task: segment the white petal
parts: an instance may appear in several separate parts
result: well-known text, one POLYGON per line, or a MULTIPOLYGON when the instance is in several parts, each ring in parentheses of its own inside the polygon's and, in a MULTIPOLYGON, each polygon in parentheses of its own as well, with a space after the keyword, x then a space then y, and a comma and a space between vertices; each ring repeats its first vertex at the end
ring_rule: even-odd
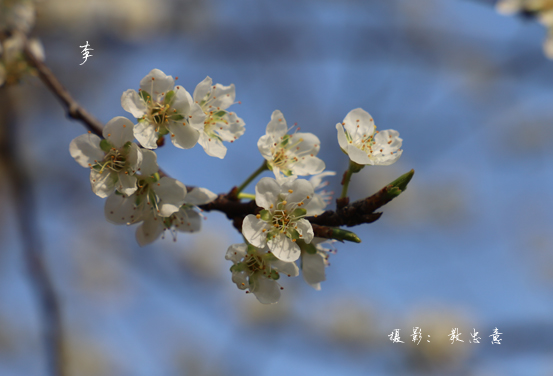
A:
POLYGON ((173 222, 176 230, 180 232, 191 232, 189 233, 198 232, 201 230, 202 220, 203 216, 191 208, 185 209, 181 208, 178 213, 175 214, 176 220, 178 222, 173 222))
POLYGON ((319 152, 320 148, 320 141, 318 137, 311 133, 305 132, 298 132, 290 136, 289 144, 297 146, 291 150, 296 154, 311 154, 315 155, 319 152))
POLYGON ((107 169, 106 169, 101 173, 93 169, 91 171, 90 178, 91 186, 94 193, 100 197, 103 198, 107 197, 112 194, 115 189, 115 185, 117 180, 117 173, 113 173, 107 169))
POLYGON ((269 210, 271 205, 275 205, 278 199, 281 188, 275 179, 267 177, 263 177, 257 184, 255 188, 256 196, 255 200, 257 205, 265 209, 269 210))
POLYGON ((189 149, 196 145, 200 136, 200 132, 196 129, 190 125, 185 122, 181 121, 170 121, 167 126, 171 136, 171 140, 174 145, 179 148, 184 149, 189 149))
POLYGON ((234 83, 228 86, 224 86, 220 84, 216 84, 213 90, 212 95, 212 99, 209 104, 218 110, 225 110, 234 103, 235 99, 235 90, 234 83))
POLYGON ((129 150, 128 149, 127 160, 129 165, 129 169, 130 169, 129 173, 136 173, 141 166, 143 157, 142 151, 141 150, 136 143, 132 143, 129 150))
POLYGON ((273 155, 271 149, 272 144, 273 146, 273 140, 272 136, 268 135, 262 135, 258 141, 257 145, 259 150, 262 155, 266 160, 271 161, 273 160, 273 155))
POLYGON ((148 215, 145 219, 143 223, 137 228, 136 235, 136 239, 140 246, 144 246, 150 244, 156 240, 160 236, 164 229, 163 219, 153 215, 148 215))
POLYGON ((159 205, 159 215, 162 217, 167 217, 178 211, 185 201, 186 192, 186 187, 180 182, 172 178, 166 177, 162 177, 158 182, 154 183, 152 187, 154 191, 158 196, 160 200, 159 205))
POLYGON ((327 205, 322 196, 316 193, 315 193, 312 199, 305 205, 301 207, 307 211, 306 216, 320 215, 324 212, 327 205))
POLYGON ((119 174, 118 172, 118 177, 117 190, 122 193, 126 195, 131 195, 138 189, 137 184, 137 179, 134 175, 128 174, 123 173, 125 172, 120 172, 119 174))
POLYGON ((295 174, 300 175, 312 175, 320 173, 326 168, 325 164, 322 160, 315 156, 308 155, 300 158, 298 162, 292 165, 292 169, 295 174))
POLYGON ((121 105, 124 110, 132 114, 137 119, 143 117, 147 112, 147 106, 143 99, 139 95, 134 89, 129 89, 123 93, 121 99, 121 105))
POLYGON ((194 91, 193 96, 195 102, 199 104, 200 102, 204 100, 207 94, 210 93, 212 86, 212 80, 208 75, 204 80, 197 85, 194 91))
POLYGON ((185 200, 185 204, 196 205, 201 205, 209 203, 215 200, 219 196, 206 188, 196 187, 187 193, 185 200))
POLYGON ((81 166, 88 167, 102 161, 105 155, 105 153, 101 150, 99 145, 101 140, 96 134, 84 134, 72 140, 69 147, 70 154, 81 166))
POLYGON ((222 159, 226 156, 227 149, 219 139, 214 137, 211 137, 205 133, 202 133, 199 138, 199 142, 203 147, 205 152, 210 156, 217 157, 222 159))
POLYGON ((280 298, 280 288, 277 282, 271 279, 266 278, 262 274, 258 273, 250 277, 250 290, 262 304, 270 304, 277 303, 280 298))
POLYGON ((302 272, 304 280, 310 285, 317 290, 320 290, 320 282, 325 281, 325 270, 326 266, 325 262, 324 257, 321 253, 317 252, 316 254, 310 254, 306 252, 302 252, 302 272))
POLYGON ((286 201, 288 202, 286 206, 287 210, 294 210, 296 206, 295 205, 300 202, 308 203, 314 195, 313 187, 310 182, 304 179, 298 179, 292 182, 284 184, 281 188, 281 194, 286 195, 286 201), (289 193, 289 190, 292 190, 292 193, 289 193))
POLYGON ((133 128, 135 138, 139 141, 142 147, 150 149, 157 149, 157 142, 158 134, 155 130, 155 126, 147 121, 139 121, 133 128))
POLYGON ((174 95, 171 102, 171 108, 176 109, 178 114, 187 117, 190 111, 190 109, 193 103, 192 97, 190 95, 182 86, 178 85, 174 89, 174 95))
POLYGON ((365 151, 362 150, 351 144, 349 144, 346 150, 347 153, 350 159, 354 162, 361 165, 368 165, 366 164, 372 165, 373 163, 365 151))
POLYGON ((104 212, 106 219, 110 222, 116 224, 125 224, 133 222, 139 218, 136 217, 141 215, 137 210, 134 205, 137 196, 118 195, 114 193, 108 197, 105 203, 104 212))
POLYGON ((287 262, 279 260, 275 260, 270 262, 270 267, 280 273, 284 274, 290 277, 295 277, 299 275, 299 269, 297 265, 293 262, 287 262))
POLYGON ((291 262, 295 261, 300 257, 301 253, 299 246, 284 234, 280 233, 271 239, 272 240, 267 241, 267 245, 273 254, 279 259, 283 261, 291 262))
POLYGON ((331 176, 335 176, 337 172, 331 171, 327 171, 315 175, 309 179, 309 181, 312 185, 314 189, 314 190, 318 190, 323 188, 323 187, 327 185, 327 184, 322 181, 324 177, 331 176))
POLYGON ((151 96, 158 95, 165 93, 172 90, 174 85, 174 79, 158 69, 154 69, 140 81, 140 88, 148 92, 151 96))
POLYGON ((242 233, 248 242, 254 246, 259 248, 263 248, 267 242, 266 236, 266 232, 263 232, 263 229, 270 229, 269 225, 264 221, 260 219, 257 219, 255 215, 250 214, 244 218, 242 226, 242 233))
POLYGON ((300 219, 300 220, 296 222, 297 227, 297 231, 301 234, 301 239, 305 241, 305 243, 309 244, 312 240, 314 236, 314 234, 313 229, 311 224, 308 220, 304 219, 300 219))
POLYGON ((272 113, 271 120, 267 126, 266 130, 266 134, 274 137, 275 138, 280 138, 286 134, 288 129, 286 121, 283 115, 280 110, 276 110, 272 113))
POLYGON ((371 136, 374 132, 376 128, 372 116, 367 112, 360 108, 358 108, 349 112, 346 116, 343 122, 346 132, 349 134, 353 141, 355 143, 363 138, 371 136))
POLYGON ((227 250, 225 257, 226 260, 230 260, 231 261, 235 264, 239 263, 245 256, 247 253, 247 244, 243 243, 238 243, 240 244, 234 244, 230 246, 227 250))
POLYGON ((150 150, 142 150, 142 162, 139 170, 142 176, 149 177, 158 172, 159 168, 157 162, 157 157, 156 153, 150 150))
POLYGON ((347 151, 348 142, 347 139, 343 126, 340 122, 336 126, 338 138, 339 145, 342 150, 347 151))
POLYGON ((119 116, 112 119, 107 123, 103 129, 103 134, 104 138, 108 140, 115 148, 120 149, 125 143, 130 142, 134 140, 133 130, 134 126, 132 122, 126 118, 121 116, 119 116))

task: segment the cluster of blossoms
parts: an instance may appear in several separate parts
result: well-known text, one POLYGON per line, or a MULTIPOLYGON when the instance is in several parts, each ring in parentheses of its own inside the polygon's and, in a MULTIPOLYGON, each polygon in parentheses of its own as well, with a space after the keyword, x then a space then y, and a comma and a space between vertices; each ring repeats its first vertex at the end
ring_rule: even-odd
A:
MULTIPOLYGON (((266 161, 267 168, 274 173, 275 178, 265 177, 260 179, 255 188, 255 202, 262 210, 256 215, 250 214, 244 218, 241 231, 247 243, 230 245, 225 258, 233 262, 231 267, 232 279, 239 289, 253 293, 261 303, 276 303, 280 297, 280 286, 277 281, 282 273, 288 276, 299 276, 299 269, 295 262, 299 259, 304 280, 319 291, 321 282, 325 280, 325 269, 328 265, 329 254, 334 252, 333 240, 314 237, 312 225, 305 217, 321 215, 331 200, 332 194, 321 189, 327 184, 321 181, 324 177, 336 174, 331 171, 323 172, 326 164, 316 156, 320 147, 319 139, 313 134, 296 132, 290 135, 284 117, 280 111, 274 111, 265 133, 258 141, 258 149, 266 161), (310 181, 297 177, 311 175, 310 181)), ((348 114, 342 123, 337 124, 338 138, 341 149, 349 156, 351 161, 358 165, 390 165, 400 157, 402 140, 397 131, 389 130, 378 132, 370 115, 362 109, 355 109, 348 114)))
POLYGON ((26 75, 35 73, 34 69, 28 65, 23 52, 26 43, 28 43, 30 50, 38 60, 44 60, 44 52, 43 47, 39 40, 35 39, 31 39, 27 42, 25 34, 29 32, 34 25, 35 19, 35 15, 34 2, 29 0, 4 0, 0 2, 0 87, 4 85, 13 85, 19 83, 26 75))
POLYGON ((235 95, 234 86, 213 85, 209 76, 197 86, 193 97, 181 86, 174 86, 174 79, 156 68, 141 80, 139 92, 130 89, 123 93, 121 100, 122 107, 136 118, 135 122, 121 116, 116 117, 107 123, 103 130, 103 138, 89 132, 74 139, 69 148, 72 157, 82 166, 90 169, 90 179, 92 190, 98 197, 106 198, 105 215, 108 221, 117 224, 140 224, 136 232, 136 239, 141 246, 152 243, 167 229, 175 236, 177 231, 186 232, 200 231, 202 217, 198 212, 198 206, 215 200, 218 196, 207 189, 197 187, 188 191, 185 185, 175 179, 160 174, 154 149, 163 143, 164 137, 169 135, 173 144, 179 148, 191 148, 199 142, 208 155, 224 158, 226 149, 221 141, 234 141, 244 133, 244 122, 234 114, 226 111, 234 101, 235 95))
POLYGON ((543 46, 545 55, 550 59, 553 59, 553 0, 499 0, 496 5, 496 8, 499 13, 507 15, 517 14, 517 13, 536 17, 540 23, 546 27, 548 31, 548 35, 543 46))
MULTIPOLYGON (((187 189, 184 184, 161 173, 154 150, 163 144, 167 136, 177 148, 188 149, 199 143, 210 156, 224 158, 227 151, 224 141, 232 143, 244 133, 244 121, 234 113, 226 110, 235 102, 235 87, 213 84, 209 77, 197 85, 192 96, 181 86, 175 86, 175 79, 154 68, 141 82, 139 90, 128 89, 121 97, 121 107, 133 115, 135 122, 119 115, 107 123, 101 137, 89 132, 74 139, 69 148, 71 155, 82 166, 90 169, 90 181, 93 193, 105 199, 105 217, 113 224, 137 224, 136 239, 140 245, 150 244, 168 230, 176 237, 176 231, 193 232, 201 230, 201 217, 198 206, 212 202, 219 196, 204 188, 187 189)), ((325 191, 324 177, 335 175, 333 171, 325 171, 325 163, 317 157, 320 147, 320 140, 314 134, 295 131, 291 133, 283 114, 278 110, 273 112, 265 133, 256 143, 265 163, 238 190, 236 199, 253 198, 259 209, 243 218, 241 230, 245 243, 230 245, 225 257, 232 262, 232 279, 239 289, 253 293, 261 303, 274 303, 279 300, 281 287, 277 281, 282 273, 290 277, 299 275, 300 267, 306 282, 317 290, 324 279, 329 255, 334 252, 333 240, 315 237, 313 227, 307 217, 322 215, 331 200, 332 192, 325 191), (240 191, 259 174, 269 169, 275 177, 262 177, 255 186, 255 196, 240 191), (310 176, 308 181, 300 176, 310 176)), ((339 146, 350 158, 350 175, 365 165, 390 165, 400 157, 402 140, 394 130, 377 131, 371 116, 362 109, 354 109, 337 126, 339 146)))

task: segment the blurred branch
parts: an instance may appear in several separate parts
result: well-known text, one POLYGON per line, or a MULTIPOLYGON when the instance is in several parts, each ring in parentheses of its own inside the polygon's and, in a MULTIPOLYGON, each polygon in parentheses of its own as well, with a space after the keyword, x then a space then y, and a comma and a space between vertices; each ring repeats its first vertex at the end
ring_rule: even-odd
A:
MULTIPOLYGON (((374 195, 349 205, 349 201, 347 197, 338 201, 337 211, 327 211, 320 216, 307 218, 314 226, 315 236, 335 239, 336 231, 333 227, 346 226, 353 226, 373 222, 380 218, 382 213, 373 212, 401 193, 402 189, 398 190, 392 183, 374 195)), ((66 109, 69 117, 82 122, 89 131, 103 138, 102 131, 103 125, 93 117, 76 102, 51 71, 44 63, 35 57, 27 42, 24 52, 30 64, 35 67, 40 78, 44 83, 61 102, 66 109)), ((242 222, 246 215, 259 213, 261 209, 253 201, 242 203, 237 197, 240 188, 235 187, 227 194, 221 194, 211 203, 198 206, 205 211, 221 211, 230 219, 237 230, 241 232, 242 222)), ((359 238, 346 236, 341 239, 355 241, 359 238)), ((187 186, 188 191, 193 190, 193 186, 187 186)), ((160 168, 160 175, 167 176, 160 168)), ((412 177, 413 171, 409 173, 412 177)))
POLYGON ((48 272, 41 242, 36 210, 37 207, 33 193, 31 180, 21 162, 21 158, 18 154, 16 137, 17 123, 15 116, 14 105, 11 100, 10 88, 5 87, 0 90, 0 140, 0 158, 4 163, 9 179, 13 186, 14 206, 20 233, 24 257, 28 270, 30 281, 39 301, 42 315, 42 322, 44 333, 44 344, 46 352, 49 374, 53 376, 62 376, 67 375, 64 368, 63 343, 63 329, 58 299, 48 272))

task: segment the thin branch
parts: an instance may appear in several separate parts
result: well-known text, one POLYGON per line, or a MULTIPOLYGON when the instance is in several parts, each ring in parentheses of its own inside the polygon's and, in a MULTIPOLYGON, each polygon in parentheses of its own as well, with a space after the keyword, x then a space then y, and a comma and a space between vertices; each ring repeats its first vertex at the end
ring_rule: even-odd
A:
POLYGON ((66 376, 64 365, 64 355, 63 346, 64 338, 60 308, 53 284, 48 273, 46 262, 44 258, 44 250, 41 242, 36 210, 37 206, 34 197, 31 180, 21 163, 21 159, 17 152, 17 143, 15 133, 17 126, 10 94, 7 88, 1 88, 0 93, 0 103, 3 107, 0 112, 3 116, 0 120, 0 156, 6 167, 9 178, 13 187, 14 203, 23 249, 25 261, 32 286, 39 300, 44 334, 43 341, 46 353, 48 369, 49 374, 53 376, 66 376))

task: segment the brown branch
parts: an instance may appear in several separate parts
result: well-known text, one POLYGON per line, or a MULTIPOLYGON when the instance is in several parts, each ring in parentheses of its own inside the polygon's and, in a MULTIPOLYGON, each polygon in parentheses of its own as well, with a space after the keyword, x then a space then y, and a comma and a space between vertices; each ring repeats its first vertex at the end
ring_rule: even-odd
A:
POLYGON ((53 376, 66 376, 66 371, 64 367, 64 339, 60 305, 52 282, 49 275, 44 254, 44 250, 41 242, 36 210, 37 206, 32 189, 31 179, 26 172, 25 167, 20 164, 21 159, 16 150, 17 146, 15 134, 17 126, 10 94, 7 88, 0 88, 0 103, 2 107, 0 111, 3 115, 0 121, 0 158, 4 163, 13 188, 15 210, 22 243, 23 253, 32 287, 37 296, 40 306, 44 333, 43 342, 47 357, 48 373, 53 376))

